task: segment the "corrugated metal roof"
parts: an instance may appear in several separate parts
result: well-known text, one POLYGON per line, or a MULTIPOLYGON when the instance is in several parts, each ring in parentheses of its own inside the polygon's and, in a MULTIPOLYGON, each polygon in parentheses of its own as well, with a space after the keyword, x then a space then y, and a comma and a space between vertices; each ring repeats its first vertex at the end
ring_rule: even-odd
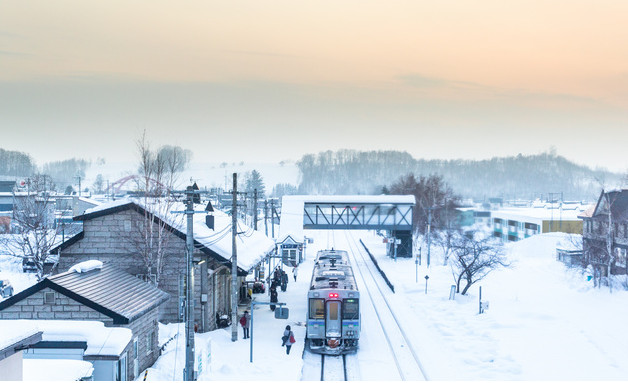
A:
POLYGON ((75 272, 65 272, 48 278, 50 282, 63 288, 103 308, 132 321, 152 309, 158 306, 169 298, 168 294, 149 283, 145 282, 134 276, 109 264, 104 264, 102 268, 81 273, 75 272))

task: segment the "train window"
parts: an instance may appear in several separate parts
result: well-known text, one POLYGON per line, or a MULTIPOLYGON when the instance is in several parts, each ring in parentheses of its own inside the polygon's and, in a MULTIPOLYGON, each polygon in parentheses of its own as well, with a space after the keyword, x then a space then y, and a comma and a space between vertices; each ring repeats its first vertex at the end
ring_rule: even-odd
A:
POLYGON ((342 302, 344 303, 343 312, 343 320, 350 320, 359 319, 359 303, 358 299, 346 299, 342 302))
POLYGON ((328 307, 329 305, 329 320, 338 320, 339 302, 334 302, 330 301, 328 307))
POLYGON ((324 299, 310 299, 309 306, 309 318, 312 319, 324 319, 325 312, 324 307, 324 299))

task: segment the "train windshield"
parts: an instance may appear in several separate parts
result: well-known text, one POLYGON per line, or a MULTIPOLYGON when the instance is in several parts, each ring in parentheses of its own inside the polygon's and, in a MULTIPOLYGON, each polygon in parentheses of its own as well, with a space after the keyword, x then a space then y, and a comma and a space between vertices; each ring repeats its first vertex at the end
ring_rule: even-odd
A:
POLYGON ((345 299, 344 301, 343 316, 343 320, 352 320, 359 319, 359 303, 358 299, 345 299))
POLYGON ((309 318, 312 319, 324 319, 325 315, 324 303, 324 299, 310 299, 309 304, 309 318))

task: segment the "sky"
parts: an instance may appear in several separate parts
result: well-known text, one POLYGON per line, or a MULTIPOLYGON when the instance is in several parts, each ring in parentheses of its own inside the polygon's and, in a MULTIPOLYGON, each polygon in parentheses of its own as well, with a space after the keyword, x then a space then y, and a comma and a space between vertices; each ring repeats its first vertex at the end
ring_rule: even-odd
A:
POLYGON ((269 161, 296 160, 306 153, 345 148, 361 150, 403 150, 418 158, 455 158, 478 159, 509 155, 541 153, 554 146, 559 154, 580 164, 624 172, 628 167, 625 155, 628 120, 628 1, 612 0, 416 1, 297 1, 289 0, 195 1, 178 2, 155 0, 88 2, 75 0, 41 1, 0 1, 0 148, 29 152, 39 163, 73 157, 127 161, 135 161, 135 141, 144 130, 155 145, 174 144, 193 150, 195 162, 269 161))

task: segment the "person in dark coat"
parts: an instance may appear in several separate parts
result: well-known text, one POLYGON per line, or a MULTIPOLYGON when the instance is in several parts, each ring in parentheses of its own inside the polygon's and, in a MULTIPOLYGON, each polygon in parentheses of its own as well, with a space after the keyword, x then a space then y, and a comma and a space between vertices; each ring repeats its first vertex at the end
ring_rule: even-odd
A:
POLYGON ((281 288, 282 292, 285 292, 287 288, 288 280, 288 276, 286 272, 284 271, 282 271, 281 278, 281 288))
POLYGON ((282 338, 283 344, 281 345, 286 347, 286 354, 289 354, 292 346, 296 341, 294 335, 294 334, 291 330, 291 326, 287 325, 283 334, 282 338))
MULTIPOLYGON (((278 301, 278 294, 276 288, 277 287, 271 287, 270 294, 270 302, 273 303, 277 303, 278 301)), ((270 307, 271 310, 274 311, 276 306, 271 304, 270 307)))
POLYGON ((250 315, 246 309, 244 313, 240 319, 240 323, 243 329, 243 339, 245 339, 249 338, 250 319, 250 315))

